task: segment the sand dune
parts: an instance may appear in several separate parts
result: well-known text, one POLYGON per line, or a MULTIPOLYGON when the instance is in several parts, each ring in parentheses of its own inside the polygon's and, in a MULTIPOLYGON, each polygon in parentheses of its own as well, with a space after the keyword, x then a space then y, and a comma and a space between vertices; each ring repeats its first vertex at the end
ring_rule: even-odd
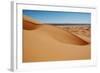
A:
POLYGON ((60 27, 66 31, 68 31, 77 36, 85 41, 89 43, 91 43, 91 37, 90 39, 91 35, 91 31, 90 28, 91 30, 90 25, 82 25, 84 26, 80 25, 82 26, 78 25, 80 26, 76 25, 72 25, 70 26, 64 27, 60 27))
POLYGON ((90 59, 90 45, 86 40, 82 39, 81 38, 77 36, 72 33, 68 32, 64 30, 51 25, 41 25, 43 24, 39 22, 32 19, 28 17, 24 17, 23 22, 23 29, 24 27, 23 34, 23 62, 32 62, 43 61, 47 61, 64 60, 75 60, 86 59, 90 59))
POLYGON ((39 28, 39 24, 42 24, 36 20, 33 20, 32 18, 25 16, 23 18, 24 23, 23 21, 23 29, 28 30, 32 30, 37 28, 38 26, 39 28))

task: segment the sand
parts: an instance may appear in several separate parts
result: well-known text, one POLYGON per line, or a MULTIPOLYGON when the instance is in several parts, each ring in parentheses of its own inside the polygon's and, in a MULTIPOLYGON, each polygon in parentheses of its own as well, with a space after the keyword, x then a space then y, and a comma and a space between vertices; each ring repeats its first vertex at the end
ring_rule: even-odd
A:
POLYGON ((24 17, 23 20, 23 62, 33 62, 48 61, 52 61, 69 60, 78 60, 89 59, 91 58, 91 54, 90 43, 89 37, 87 37, 83 35, 77 34, 69 30, 65 30, 61 28, 50 25, 46 25, 42 23, 29 18, 30 17, 24 17))

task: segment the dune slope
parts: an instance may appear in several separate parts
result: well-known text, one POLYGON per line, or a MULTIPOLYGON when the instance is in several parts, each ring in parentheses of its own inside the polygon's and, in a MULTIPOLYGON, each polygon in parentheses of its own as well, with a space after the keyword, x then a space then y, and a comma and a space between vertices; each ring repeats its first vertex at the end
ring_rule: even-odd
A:
POLYGON ((44 61, 48 61, 52 60, 50 61, 59 60, 71 60, 86 59, 90 59, 90 44, 84 40, 74 35, 69 32, 63 30, 59 28, 55 27, 51 25, 43 25, 34 21, 34 23, 32 20, 32 22, 26 19, 26 21, 24 18, 23 23, 24 23, 23 38, 23 62, 29 62, 44 61))

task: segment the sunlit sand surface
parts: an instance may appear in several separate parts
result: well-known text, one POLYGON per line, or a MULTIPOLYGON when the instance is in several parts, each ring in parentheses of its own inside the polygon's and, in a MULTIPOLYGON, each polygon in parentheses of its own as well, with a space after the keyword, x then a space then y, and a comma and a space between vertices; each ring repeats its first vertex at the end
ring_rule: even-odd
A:
POLYGON ((77 26, 59 27, 51 25, 41 23, 36 20, 24 16, 23 21, 23 62, 33 62, 50 61, 54 61, 71 60, 81 60, 90 59, 91 57, 90 36, 91 36, 90 33, 90 27, 88 26, 77 26))

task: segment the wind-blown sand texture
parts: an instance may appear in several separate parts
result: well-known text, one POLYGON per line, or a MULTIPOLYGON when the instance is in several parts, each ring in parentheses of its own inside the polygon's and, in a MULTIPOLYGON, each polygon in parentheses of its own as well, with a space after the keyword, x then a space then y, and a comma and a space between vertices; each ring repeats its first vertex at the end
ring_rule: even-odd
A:
POLYGON ((86 32, 86 34, 81 34, 79 33, 83 33, 79 31, 83 29, 79 29, 79 27, 74 28, 74 29, 69 27, 71 26, 65 28, 61 27, 57 27, 52 25, 44 24, 42 23, 25 16, 23 18, 23 62, 33 62, 48 61, 52 61, 69 60, 77 60, 90 59, 91 57, 90 36, 90 30, 85 29, 83 30, 88 30, 86 32), (76 29, 77 28, 77 31, 75 31, 76 29))

